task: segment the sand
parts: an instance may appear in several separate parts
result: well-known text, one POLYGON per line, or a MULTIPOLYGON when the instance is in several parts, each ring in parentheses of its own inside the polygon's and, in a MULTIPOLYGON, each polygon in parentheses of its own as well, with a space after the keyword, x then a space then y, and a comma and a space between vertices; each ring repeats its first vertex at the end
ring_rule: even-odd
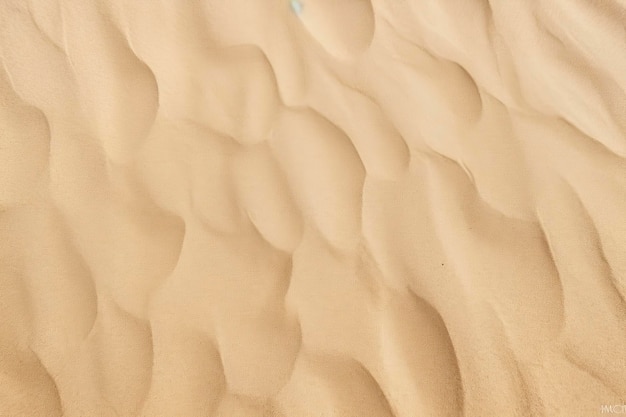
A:
POLYGON ((626 5, 624 0, 491 1, 487 0, 2 0, 0 10, 0 417, 447 417, 588 416, 626 412, 626 5))

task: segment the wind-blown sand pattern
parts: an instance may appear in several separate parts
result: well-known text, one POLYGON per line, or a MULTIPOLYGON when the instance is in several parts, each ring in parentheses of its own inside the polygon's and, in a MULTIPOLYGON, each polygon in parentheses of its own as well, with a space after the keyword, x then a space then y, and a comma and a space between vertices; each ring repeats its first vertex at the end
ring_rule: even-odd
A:
POLYGON ((626 3, 622 0, 487 1, 483 0, 162 0, 2 0, 0 6, 0 417, 445 417, 590 416, 626 410, 626 193, 626 3))

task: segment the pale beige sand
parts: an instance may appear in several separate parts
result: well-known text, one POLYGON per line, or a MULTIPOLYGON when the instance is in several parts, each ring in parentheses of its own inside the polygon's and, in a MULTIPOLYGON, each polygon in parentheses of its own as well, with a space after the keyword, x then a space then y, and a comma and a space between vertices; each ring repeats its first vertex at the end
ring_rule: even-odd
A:
POLYGON ((1 0, 0 11, 0 417, 252 417, 591 416, 623 410, 626 395, 626 1, 617 0, 302 0, 302 14, 293 13, 288 0, 1 0))

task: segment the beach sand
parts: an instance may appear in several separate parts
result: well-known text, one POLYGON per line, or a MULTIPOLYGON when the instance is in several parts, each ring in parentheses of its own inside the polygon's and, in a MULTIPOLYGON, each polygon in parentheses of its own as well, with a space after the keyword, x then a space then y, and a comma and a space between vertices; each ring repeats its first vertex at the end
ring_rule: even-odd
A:
POLYGON ((491 1, 487 0, 1 0, 0 11, 0 417, 526 417, 579 417, 626 412, 626 5, 624 0, 491 1))

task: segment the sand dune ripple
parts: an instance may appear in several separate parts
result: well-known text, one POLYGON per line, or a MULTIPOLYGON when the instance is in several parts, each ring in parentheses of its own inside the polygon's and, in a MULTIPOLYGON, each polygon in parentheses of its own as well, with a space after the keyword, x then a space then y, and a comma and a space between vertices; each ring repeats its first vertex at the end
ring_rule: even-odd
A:
POLYGON ((585 416, 626 411, 626 159, 626 5, 621 1, 353 0, 233 1, 3 0, 0 5, 0 417, 246 417, 585 416))

